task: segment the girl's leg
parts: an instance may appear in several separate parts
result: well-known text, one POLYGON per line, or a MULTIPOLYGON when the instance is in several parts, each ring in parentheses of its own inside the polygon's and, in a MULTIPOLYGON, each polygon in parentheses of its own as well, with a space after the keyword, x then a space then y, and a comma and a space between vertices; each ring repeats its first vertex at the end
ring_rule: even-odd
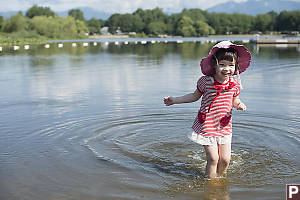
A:
POLYGON ((218 161, 219 160, 218 149, 218 145, 204 145, 204 148, 206 152, 207 165, 206 166, 206 174, 208 177, 209 178, 214 178, 216 177, 218 161))
POLYGON ((228 168, 230 162, 231 156, 231 144, 218 144, 218 148, 219 158, 217 168, 217 174, 220 175, 221 175, 225 174, 228 168))

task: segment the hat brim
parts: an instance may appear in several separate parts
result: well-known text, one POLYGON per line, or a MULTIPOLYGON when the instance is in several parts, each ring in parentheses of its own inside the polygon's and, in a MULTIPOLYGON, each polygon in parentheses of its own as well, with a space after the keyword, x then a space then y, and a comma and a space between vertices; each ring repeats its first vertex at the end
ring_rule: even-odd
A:
MULTIPOLYGON (((231 44, 231 45, 226 46, 220 48, 232 48, 235 49, 238 55, 239 73, 246 71, 246 69, 250 66, 251 60, 251 54, 247 48, 242 45, 231 44)), ((201 70, 204 75, 208 75, 211 76, 215 73, 214 72, 212 65, 212 58, 218 50, 220 47, 213 47, 209 53, 209 55, 201 60, 200 67, 201 65, 201 70)), ((238 74, 236 73, 236 71, 234 75, 238 74)))

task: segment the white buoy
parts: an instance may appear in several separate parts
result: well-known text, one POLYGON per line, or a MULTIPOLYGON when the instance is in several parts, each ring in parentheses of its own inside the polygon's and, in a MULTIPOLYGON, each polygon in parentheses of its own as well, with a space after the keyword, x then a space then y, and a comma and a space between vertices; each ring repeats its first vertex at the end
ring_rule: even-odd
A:
POLYGON ((126 41, 123 43, 127 45, 128 43, 128 41, 126 41))
POLYGON ((72 43, 72 47, 76 47, 78 45, 76 43, 72 43))
POLYGON ((83 46, 86 47, 88 46, 88 43, 83 43, 83 46))
POLYGON ((62 48, 63 46, 64 45, 60 43, 59 45, 58 43, 58 48, 62 48))
POLYGON ((3 50, 1 46, 0 49, 1 52, 3 50))
POLYGON ((94 42, 93 45, 96 46, 97 46, 97 42, 94 42))
POLYGON ((29 45, 25 45, 24 48, 26 50, 27 50, 31 47, 29 45))
POLYGON ((183 43, 183 41, 181 40, 177 40, 177 43, 183 43))
POLYGON ((141 41, 141 44, 146 44, 148 42, 146 41, 141 41))
POLYGON ((168 41, 166 40, 163 42, 168 43, 168 41))
POLYGON ((117 41, 115 41, 114 44, 117 45, 120 43, 117 41))
POLYGON ((48 48, 50 48, 50 46, 51 45, 47 44, 43 47, 48 48))
POLYGON ((20 47, 16 45, 12 48, 15 50, 19 50, 20 48, 20 47))
POLYGON ((106 42, 103 44, 108 45, 109 45, 109 42, 106 42))
POLYGON ((151 42, 152 44, 157 43, 153 40, 151 40, 151 42))

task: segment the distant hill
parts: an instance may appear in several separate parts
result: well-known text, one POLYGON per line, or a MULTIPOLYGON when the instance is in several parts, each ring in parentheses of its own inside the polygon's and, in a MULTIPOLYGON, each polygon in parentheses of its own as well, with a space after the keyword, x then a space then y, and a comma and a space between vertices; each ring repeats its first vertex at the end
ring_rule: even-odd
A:
POLYGON ((269 12, 273 10, 274 11, 278 13, 279 13, 284 10, 290 11, 295 10, 300 10, 300 2, 291 1, 283 0, 247 0, 249 1, 239 3, 233 2, 222 3, 208 9, 206 10, 209 12, 217 12, 232 13, 236 12, 237 13, 241 13, 251 15, 264 14, 269 12))
MULTIPOLYGON (((17 11, 7 11, 5 12, 0 12, 0 16, 3 16, 6 20, 6 18, 10 18, 10 17, 15 15, 19 12, 17 11)), ((23 13, 24 15, 24 12, 23 13)))

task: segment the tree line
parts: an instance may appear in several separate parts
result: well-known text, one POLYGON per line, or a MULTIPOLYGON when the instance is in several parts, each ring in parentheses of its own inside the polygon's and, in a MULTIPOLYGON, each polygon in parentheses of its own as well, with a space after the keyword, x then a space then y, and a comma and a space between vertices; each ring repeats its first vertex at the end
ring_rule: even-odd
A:
POLYGON ((70 10, 67 17, 61 17, 57 15, 48 7, 42 7, 35 5, 26 11, 25 16, 20 12, 16 15, 6 19, 0 16, 0 30, 4 33, 21 33, 21 35, 30 37, 39 36, 56 39, 68 39, 85 37, 86 33, 93 34, 101 34, 101 27, 107 26, 110 33, 115 34, 117 31, 125 33, 137 34, 140 36, 152 36, 165 35, 191 37, 205 36, 216 34, 246 34, 256 32, 268 33, 273 32, 300 32, 300 11, 283 11, 279 13, 272 11, 265 14, 259 14, 255 16, 236 13, 233 14, 209 12, 199 9, 183 9, 180 13, 168 14, 164 13, 162 9, 158 8, 144 10, 139 8, 132 13, 122 14, 117 13, 112 15, 106 20, 91 18, 93 19, 86 20, 81 10, 77 9, 70 10))

